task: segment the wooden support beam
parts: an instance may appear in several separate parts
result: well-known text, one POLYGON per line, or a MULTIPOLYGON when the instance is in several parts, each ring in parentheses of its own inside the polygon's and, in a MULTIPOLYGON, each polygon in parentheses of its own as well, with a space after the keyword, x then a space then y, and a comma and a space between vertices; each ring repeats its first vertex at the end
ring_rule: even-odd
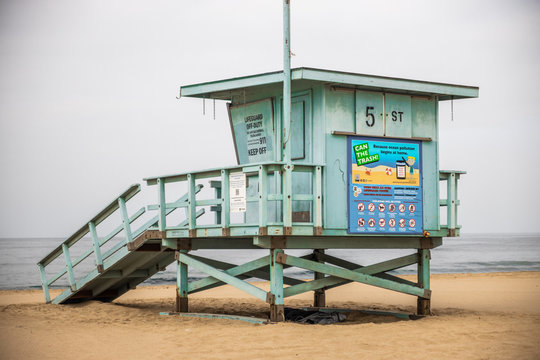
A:
POLYGON ((271 249, 270 252, 270 293, 267 302, 270 302, 270 320, 273 322, 278 322, 285 321, 284 313, 283 272, 283 263, 278 261, 278 257, 282 255, 286 256, 281 249, 271 249))
POLYGON ((189 252, 186 250, 180 250, 175 255, 177 262, 177 280, 176 303, 176 312, 188 312, 188 265, 184 262, 180 261, 180 254, 185 255, 189 252))
MULTIPOLYGON (((325 288, 320 288, 322 289, 318 289, 314 290, 314 307, 324 307, 326 306, 325 297, 325 288)), ((314 257, 316 258, 318 262, 324 263, 324 260, 323 260, 319 257, 316 255, 323 255, 324 253, 324 249, 315 249, 313 253, 314 257)), ((325 274, 317 272, 314 272, 314 280, 324 279, 325 278, 325 274)))
POLYGON ((160 315, 164 316, 165 315, 176 315, 184 317, 194 317, 199 318, 216 319, 235 320, 247 322, 253 324, 268 324, 268 319, 257 318, 245 316, 230 315, 224 314, 219 314, 197 313, 176 313, 160 312, 160 315))
POLYGON ((179 261, 188 265, 217 279, 224 282, 264 301, 268 300, 267 299, 267 293, 263 290, 255 286, 208 265, 189 256, 180 252, 179 254, 179 261))
MULTIPOLYGON (((429 290, 422 289, 417 287, 395 282, 390 280, 380 278, 360 272, 366 268, 359 269, 359 271, 352 271, 325 264, 298 258, 290 255, 286 255, 282 253, 277 255, 276 261, 282 264, 285 264, 323 273, 336 277, 354 281, 387 289, 412 295, 419 296, 429 299, 431 295, 429 290)), ((380 272, 379 264, 375 264, 374 266, 376 273, 380 272)), ((307 290, 314 290, 310 283, 306 283, 307 290)), ((315 281, 325 281, 325 279, 315 281)), ((412 255, 415 257, 416 253, 412 255)), ((300 287, 301 285, 296 285, 300 287)))
MULTIPOLYGON (((426 291, 430 291, 430 260, 431 256, 430 254, 430 250, 426 249, 418 250, 418 286, 425 289, 426 291)), ((430 297, 419 296, 417 300, 417 315, 431 315, 430 302, 430 297)))
MULTIPOLYGON (((270 261, 270 256, 266 256, 241 265, 236 265, 216 260, 199 257, 194 255, 189 255, 195 259, 214 267, 224 270, 227 274, 238 277, 242 279, 252 278, 253 277, 266 280, 270 280, 270 274, 268 270, 259 270, 263 268, 268 268, 270 261)), ((188 293, 190 294, 210 289, 219 286, 224 285, 224 283, 212 277, 206 278, 190 283, 188 287, 188 293)), ((290 285, 302 284, 304 281, 288 277, 284 277, 284 283, 290 285)))
MULTIPOLYGON (((393 275, 387 274, 386 272, 398 269, 416 263, 416 254, 415 254, 405 256, 405 259, 399 258, 371 265, 372 269, 369 274, 381 278, 413 286, 417 286, 417 282, 412 282, 393 275), (376 271, 381 269, 387 269, 377 273, 373 273, 372 271, 376 271)), ((346 269, 356 271, 365 268, 364 266, 357 264, 326 254, 317 254, 317 260, 323 260, 328 263, 342 267, 346 269)), ((326 290, 352 282, 349 280, 342 280, 339 282, 325 287, 326 290)))
MULTIPOLYGON (((223 268, 229 265, 232 266, 223 272, 234 277, 241 275, 247 274, 252 272, 255 270, 269 265, 270 261, 270 256, 265 256, 260 258, 238 266, 221 262, 214 260, 198 257, 191 254, 191 257, 201 262, 214 267, 219 268, 223 268)), ((222 282, 214 277, 209 277, 194 282, 188 285, 188 293, 192 293, 210 286, 222 282)))
POLYGON ((120 270, 109 270, 104 273, 101 276, 102 279, 109 279, 107 278, 114 279, 118 279, 123 277, 123 272, 120 270))
MULTIPOLYGON (((381 249, 406 249, 433 248, 442 245, 442 238, 427 238, 418 236, 404 237, 395 237, 382 235, 378 236, 349 236, 345 235, 325 236, 313 236, 282 236, 281 240, 284 244, 283 249, 381 249)), ((253 240, 253 244, 261 248, 265 248, 269 249, 273 248, 277 236, 254 236, 253 240)), ((329 230, 323 230, 324 233, 329 230)))

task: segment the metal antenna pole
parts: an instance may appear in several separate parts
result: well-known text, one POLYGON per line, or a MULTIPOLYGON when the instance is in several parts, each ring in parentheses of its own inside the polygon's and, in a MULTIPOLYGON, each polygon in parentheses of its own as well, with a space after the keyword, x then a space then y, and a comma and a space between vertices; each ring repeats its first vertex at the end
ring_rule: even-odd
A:
POLYGON ((284 76, 283 85, 283 125, 282 140, 283 144, 282 157, 283 161, 290 162, 291 158, 291 149, 288 143, 290 138, 291 120, 291 80, 290 57, 290 0, 283 0, 283 36, 284 44, 283 51, 284 67, 283 72, 284 76))

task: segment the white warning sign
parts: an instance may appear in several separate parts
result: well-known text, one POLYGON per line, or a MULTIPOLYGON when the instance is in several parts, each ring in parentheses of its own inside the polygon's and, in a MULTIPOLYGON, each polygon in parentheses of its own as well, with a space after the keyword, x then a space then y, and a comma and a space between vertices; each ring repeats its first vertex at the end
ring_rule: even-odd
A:
POLYGON ((246 175, 242 172, 238 172, 234 173, 229 173, 229 184, 230 206, 230 213, 240 213, 246 211, 246 175))

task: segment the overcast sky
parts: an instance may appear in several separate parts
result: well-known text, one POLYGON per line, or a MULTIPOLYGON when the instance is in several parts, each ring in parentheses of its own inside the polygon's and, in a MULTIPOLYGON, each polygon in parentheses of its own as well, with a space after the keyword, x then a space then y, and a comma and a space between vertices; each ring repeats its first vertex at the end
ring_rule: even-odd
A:
MULTIPOLYGON (((128 186, 146 177, 235 164, 235 159, 224 102, 218 102, 214 121, 208 104, 205 117, 200 99, 174 99, 181 85, 282 69, 282 1, 37 1, 15 0, 0 2, 0 237, 67 237, 128 186)), ((335 1, 292 0, 292 67, 306 66, 362 73, 479 86, 480 98, 454 102, 454 122, 450 120, 449 102, 440 104, 440 168, 467 170, 460 184, 460 220, 464 233, 493 232, 538 232, 540 228, 540 124, 540 1, 335 1)))

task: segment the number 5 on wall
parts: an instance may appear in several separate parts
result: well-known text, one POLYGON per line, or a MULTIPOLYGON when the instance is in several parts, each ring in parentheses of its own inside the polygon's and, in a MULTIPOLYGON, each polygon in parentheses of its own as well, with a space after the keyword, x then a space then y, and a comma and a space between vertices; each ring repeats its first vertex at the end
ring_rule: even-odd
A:
POLYGON ((382 117, 383 109, 383 94, 374 92, 362 91, 355 91, 356 111, 356 127, 355 132, 359 134, 368 135, 383 136, 383 121, 382 117))

